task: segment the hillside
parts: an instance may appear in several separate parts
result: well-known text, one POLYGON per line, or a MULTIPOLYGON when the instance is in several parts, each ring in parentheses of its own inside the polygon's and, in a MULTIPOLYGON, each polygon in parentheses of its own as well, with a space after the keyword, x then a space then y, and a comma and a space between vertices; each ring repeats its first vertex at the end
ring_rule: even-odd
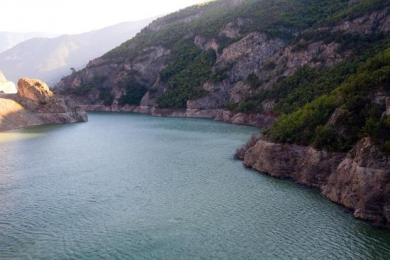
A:
MULTIPOLYGON (((284 115, 294 112, 323 95, 327 95, 354 78, 363 63, 384 51, 388 56, 389 38, 389 2, 380 0, 347 1, 311 0, 282 1, 278 0, 255 0, 251 1, 225 0, 188 8, 155 21, 132 39, 90 63, 86 68, 63 79, 56 88, 62 94, 70 94, 84 104, 99 104, 120 106, 129 105, 138 105, 149 107, 197 110, 228 109, 233 112, 254 113, 271 113, 282 118, 277 127, 286 122, 284 115)), ((306 139, 287 139, 283 130, 276 128, 271 135, 275 141, 294 141, 309 145, 315 141, 308 136, 299 136, 306 139)), ((345 143, 338 144, 337 150, 348 150, 358 137, 354 137, 345 143)), ((387 85, 379 93, 378 102, 388 93, 387 85)), ((327 114, 321 121, 315 122, 315 126, 324 124, 327 114)), ((363 128, 366 117, 358 129, 363 128)), ((330 135, 328 130, 322 134, 330 135)))
POLYGON ((55 83, 63 76, 71 72, 70 68, 79 68, 83 67, 91 60, 103 54, 109 50, 119 45, 137 33, 152 20, 149 19, 140 21, 123 23, 98 30, 81 34, 71 35, 65 35, 53 38, 33 38, 25 41, 4 52, 0 53, 0 68, 10 80, 15 81, 20 77, 25 76, 40 78, 50 83, 55 83))
POLYGON ((261 139, 254 141, 244 148, 238 157, 244 159, 246 165, 276 177, 291 178, 301 183, 318 187, 332 200, 356 211, 356 216, 384 225, 388 222, 389 196, 389 162, 390 62, 389 53, 390 13, 389 0, 222 0, 188 8, 156 20, 132 39, 89 63, 86 68, 62 79, 55 88, 57 92, 68 95, 91 110, 142 112, 157 115, 209 117, 230 122, 266 126, 261 139), (297 164, 282 154, 286 150, 300 160, 297 164))

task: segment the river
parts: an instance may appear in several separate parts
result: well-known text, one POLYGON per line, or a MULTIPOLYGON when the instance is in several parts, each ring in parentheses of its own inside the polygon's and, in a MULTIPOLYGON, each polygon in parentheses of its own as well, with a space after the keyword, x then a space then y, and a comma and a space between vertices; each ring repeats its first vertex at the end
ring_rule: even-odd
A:
POLYGON ((234 150, 244 143, 258 129, 199 119, 161 118, 135 114, 107 113, 90 113, 88 123, 57 126, 45 126, 0 133, 0 259, 389 259, 390 241, 389 231, 375 228, 365 222, 355 219, 349 212, 325 199, 317 190, 269 177, 243 167, 242 163, 233 159, 234 150))

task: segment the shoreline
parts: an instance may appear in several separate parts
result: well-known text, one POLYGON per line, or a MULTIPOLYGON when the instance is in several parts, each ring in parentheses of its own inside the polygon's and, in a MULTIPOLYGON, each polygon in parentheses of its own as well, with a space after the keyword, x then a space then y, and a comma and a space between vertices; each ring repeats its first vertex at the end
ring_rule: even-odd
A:
MULTIPOLYGON (((376 227, 389 229, 390 220, 390 207, 388 199, 389 187, 389 160, 379 161, 379 152, 369 138, 362 139, 351 151, 344 153, 326 152, 309 146, 275 143, 252 137, 250 141, 242 147, 238 149, 235 158, 242 161, 245 167, 274 178, 292 181, 303 186, 317 189, 323 197, 344 208, 352 214, 355 218, 366 221, 376 227), (382 203, 377 200, 383 196, 382 203)), ((205 110, 189 109, 185 110, 161 109, 153 107, 131 106, 124 106, 82 105, 83 110, 94 112, 131 112, 160 117, 203 118, 239 125, 247 125, 261 128, 272 124, 275 120, 274 116, 264 121, 265 114, 255 114, 235 113, 221 109, 205 110)))
POLYGON ((112 105, 114 106, 94 105, 79 105, 84 110, 90 112, 118 112, 137 113, 159 117, 172 117, 189 118, 208 119, 239 125, 246 125, 261 128, 269 126, 273 124, 276 118, 273 114, 249 113, 237 113, 222 109, 163 109, 155 107, 143 106, 129 106, 131 105, 122 106, 112 105))

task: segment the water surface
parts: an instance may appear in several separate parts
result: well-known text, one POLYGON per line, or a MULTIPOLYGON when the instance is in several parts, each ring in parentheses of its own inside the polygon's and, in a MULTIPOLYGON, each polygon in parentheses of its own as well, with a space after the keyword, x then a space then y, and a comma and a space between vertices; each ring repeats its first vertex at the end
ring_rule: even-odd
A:
POLYGON ((130 114, 90 114, 88 123, 59 126, 47 126, 0 133, 0 259, 385 259, 389 258, 389 231, 376 229, 364 222, 355 219, 347 211, 323 198, 316 190, 268 177, 244 168, 241 162, 233 160, 232 156, 236 148, 243 144, 256 129, 248 127, 231 125, 207 120, 160 118, 130 114))

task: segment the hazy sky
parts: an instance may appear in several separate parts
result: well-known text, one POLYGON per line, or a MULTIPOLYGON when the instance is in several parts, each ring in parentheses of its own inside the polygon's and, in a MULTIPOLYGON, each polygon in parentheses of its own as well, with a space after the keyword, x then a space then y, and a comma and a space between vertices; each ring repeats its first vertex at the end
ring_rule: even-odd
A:
POLYGON ((198 0, 100 0, 11 0, 0 0, 0 31, 19 32, 31 32, 68 33, 79 33, 100 28, 121 22, 139 20, 169 13, 191 5, 210 1, 198 0))

